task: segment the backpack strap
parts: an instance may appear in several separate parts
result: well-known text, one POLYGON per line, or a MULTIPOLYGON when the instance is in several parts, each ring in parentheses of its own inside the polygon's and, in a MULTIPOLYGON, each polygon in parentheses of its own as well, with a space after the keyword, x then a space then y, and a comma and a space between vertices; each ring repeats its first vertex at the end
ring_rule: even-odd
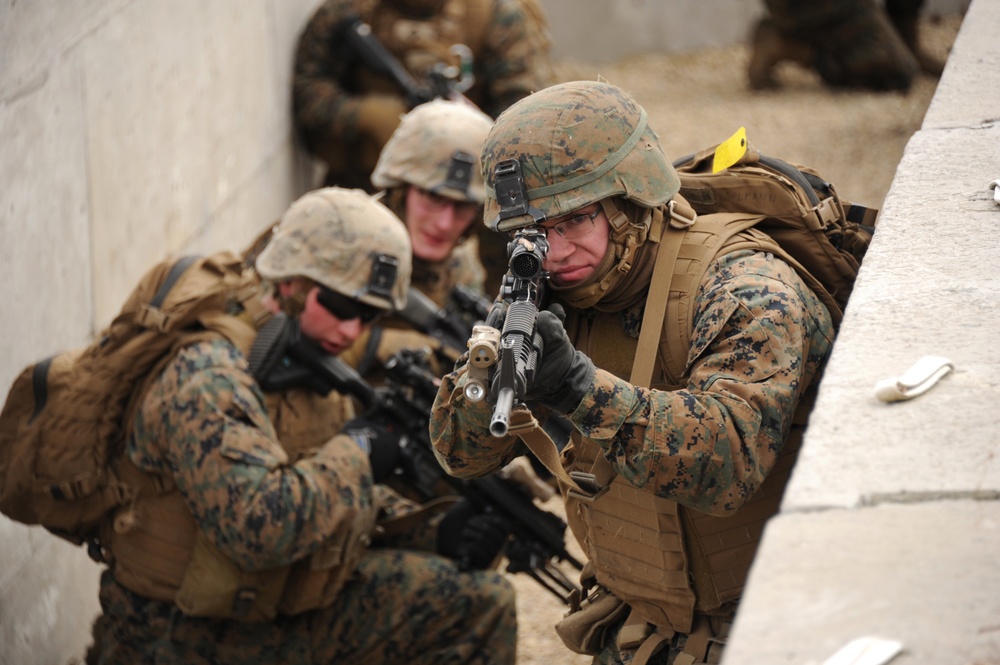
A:
POLYGON ((31 417, 28 422, 29 426, 34 421, 44 408, 48 399, 48 375, 53 360, 56 356, 51 356, 36 364, 32 371, 32 390, 35 407, 31 417))
POLYGON ((677 196, 668 203, 668 223, 664 225, 658 240, 660 246, 652 276, 643 316, 638 344, 630 377, 630 383, 644 387, 650 386, 656 361, 664 318, 667 308, 676 265, 687 230, 697 221, 697 215, 682 197, 677 196))
POLYGON ((173 287, 182 275, 199 257, 198 255, 189 255, 181 258, 173 264, 167 275, 149 304, 154 307, 160 307, 173 287))
POLYGON ((197 255, 189 255, 180 258, 173 264, 154 295, 149 302, 140 306, 134 317, 134 322, 143 328, 165 332, 169 323, 169 318, 160 309, 172 289, 187 269, 201 257, 197 255))

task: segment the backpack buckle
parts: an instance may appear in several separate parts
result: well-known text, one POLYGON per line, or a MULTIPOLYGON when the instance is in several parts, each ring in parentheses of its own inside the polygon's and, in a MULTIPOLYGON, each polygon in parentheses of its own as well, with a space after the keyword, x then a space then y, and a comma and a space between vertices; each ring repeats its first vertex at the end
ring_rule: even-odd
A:
POLYGON ((697 214, 693 208, 675 199, 671 199, 668 203, 667 210, 669 220, 669 224, 673 229, 683 230, 693 225, 697 219, 697 214))

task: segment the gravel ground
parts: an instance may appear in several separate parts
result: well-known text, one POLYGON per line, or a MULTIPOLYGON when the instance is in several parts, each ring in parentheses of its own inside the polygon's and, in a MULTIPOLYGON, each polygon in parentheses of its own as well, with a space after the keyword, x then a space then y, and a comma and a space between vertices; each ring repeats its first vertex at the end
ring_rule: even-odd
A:
MULTIPOLYGON (((835 185, 843 198, 880 209, 910 135, 919 128, 936 86, 936 80, 922 75, 907 94, 832 91, 824 87, 818 77, 793 65, 783 65, 778 74, 784 85, 780 91, 758 92, 748 90, 745 73, 749 50, 743 45, 678 54, 643 54, 600 65, 564 60, 556 63, 560 80, 605 80, 626 89, 645 107, 667 157, 674 159, 725 140, 742 125, 746 128, 749 141, 766 154, 813 167, 835 185)), ((519 631, 518 662, 523 665, 585 664, 592 659, 569 652, 551 629, 566 610, 559 600, 525 575, 513 575, 518 595, 519 631)), ((959 29, 961 17, 935 17, 924 21, 921 28, 927 50, 944 58, 959 29)), ((544 506, 551 510, 561 510, 557 499, 544 506)))

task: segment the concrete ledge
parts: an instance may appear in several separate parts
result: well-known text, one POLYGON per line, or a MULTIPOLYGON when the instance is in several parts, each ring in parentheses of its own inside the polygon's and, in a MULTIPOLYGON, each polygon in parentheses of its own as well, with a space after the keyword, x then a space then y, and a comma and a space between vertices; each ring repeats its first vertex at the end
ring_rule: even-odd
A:
MULTIPOLYGON (((997 81, 1000 70, 1000 50, 995 45, 997 27, 1000 23, 1000 4, 987 0, 978 0, 969 7, 962 24, 961 34, 953 46, 945 71, 924 119, 923 129, 975 126, 980 123, 996 123, 1000 118, 1000 86, 997 81)), ((992 143, 993 157, 997 155, 998 144, 992 143)), ((992 167, 1000 166, 1000 162, 993 158, 992 167)))
POLYGON ((998 421, 1000 361, 995 349, 1000 322, 998 269, 1000 211, 987 187, 1000 173, 1000 87, 997 82, 1000 48, 993 33, 1000 22, 1000 0, 976 0, 968 10, 921 130, 910 139, 883 207, 878 231, 867 256, 824 379, 802 451, 778 515, 768 525, 723 661, 724 665, 776 664, 819 665, 856 637, 874 636, 901 642, 905 650, 891 665, 954 663, 968 665, 1000 662, 1000 573, 995 557, 1000 548, 1000 471, 998 421), (925 354, 948 357, 956 368, 929 391, 911 401, 885 404, 873 397, 877 381, 900 375, 925 354))
POLYGON ((905 650, 891 665, 997 663, 1000 651, 1000 571, 994 555, 1000 550, 1000 506, 997 502, 945 501, 910 505, 889 505, 858 511, 830 511, 819 514, 785 514, 771 521, 751 576, 751 593, 746 595, 723 662, 744 665, 819 665, 855 638, 874 636, 901 642, 905 650))
POLYGON ((811 419, 806 443, 785 497, 783 511, 858 506, 882 496, 906 492, 953 495, 1000 490, 1000 459, 996 459, 996 411, 1000 357, 983 351, 996 343, 1000 322, 997 273, 991 268, 1000 247, 997 231, 1000 209, 987 195, 988 173, 983 146, 1000 146, 1000 127, 918 132, 909 142, 884 207, 876 237, 863 266, 811 419), (873 388, 878 380, 900 375, 924 354, 948 357, 956 368, 927 393, 911 401, 888 404, 875 400, 873 388))

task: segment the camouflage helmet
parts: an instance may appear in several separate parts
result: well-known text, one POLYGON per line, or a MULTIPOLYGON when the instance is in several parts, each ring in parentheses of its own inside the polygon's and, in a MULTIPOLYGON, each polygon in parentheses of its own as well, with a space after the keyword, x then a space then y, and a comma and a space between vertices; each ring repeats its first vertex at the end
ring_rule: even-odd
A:
POLYGON ((270 241, 256 259, 256 269, 263 278, 276 281, 298 277, 307 278, 331 290, 369 305, 386 310, 400 309, 405 306, 411 273, 411 247, 406 229, 391 211, 362 190, 329 187, 309 192, 292 203, 279 222, 270 241))
POLYGON ((647 209, 664 204, 680 190, 678 175, 659 146, 657 135, 647 124, 647 113, 624 90, 603 82, 575 81, 555 85, 532 94, 511 106, 500 115, 488 136, 482 154, 482 166, 486 179, 485 223, 495 231, 506 231, 532 225, 543 220, 564 215, 606 198, 621 196, 647 209))
POLYGON ((371 176, 372 184, 379 189, 409 184, 451 199, 482 204, 485 195, 483 181, 479 168, 479 158, 484 142, 494 122, 489 116, 468 104, 440 99, 419 105, 404 116, 400 124, 382 150, 377 164, 371 176))

